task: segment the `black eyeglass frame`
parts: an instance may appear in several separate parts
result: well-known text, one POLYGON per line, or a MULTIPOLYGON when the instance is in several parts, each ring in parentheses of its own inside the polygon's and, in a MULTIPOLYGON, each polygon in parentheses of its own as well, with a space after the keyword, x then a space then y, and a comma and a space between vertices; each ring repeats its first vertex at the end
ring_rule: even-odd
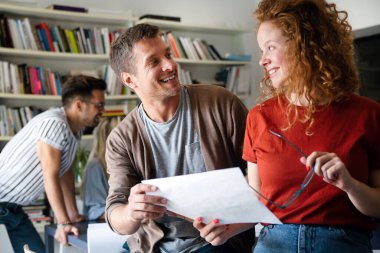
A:
MULTIPOLYGON (((295 202, 295 201, 300 195, 311 181, 314 176, 314 167, 312 166, 310 170, 308 172, 301 185, 300 189, 298 190, 294 193, 285 201, 283 205, 280 205, 266 197, 258 191, 251 186, 249 185, 251 189, 253 189, 260 197, 264 199, 271 204, 283 210, 295 202)), ((286 142, 291 146, 299 153, 304 157, 307 158, 306 154, 299 148, 294 144, 290 141, 280 134, 272 130, 269 130, 270 133, 282 139, 286 142)))
POLYGON ((85 101, 87 100, 83 101, 84 102, 88 104, 94 105, 97 109, 101 109, 105 108, 105 102, 95 103, 97 102, 85 101))

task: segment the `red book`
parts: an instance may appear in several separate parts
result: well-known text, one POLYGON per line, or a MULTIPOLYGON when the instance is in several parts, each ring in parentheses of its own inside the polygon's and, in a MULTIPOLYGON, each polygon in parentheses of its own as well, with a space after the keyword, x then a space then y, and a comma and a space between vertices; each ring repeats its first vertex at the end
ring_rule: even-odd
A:
POLYGON ((49 82, 52 96, 53 95, 57 95, 56 84, 55 78, 55 74, 51 72, 48 73, 49 77, 49 82))
POLYGON ((42 29, 45 33, 46 37, 49 47, 49 48, 51 52, 55 52, 55 48, 54 48, 52 36, 50 32, 50 30, 48 26, 45 22, 43 22, 41 23, 37 25, 36 24, 36 28, 42 29))
POLYGON ((32 94, 34 94, 38 95, 42 94, 42 91, 41 82, 38 77, 38 73, 36 68, 32 67, 29 67, 28 70, 32 94))
POLYGON ((173 53, 176 58, 181 58, 181 55, 177 45, 176 42, 174 35, 171 32, 167 32, 167 36, 170 46, 171 50, 172 48, 173 53))

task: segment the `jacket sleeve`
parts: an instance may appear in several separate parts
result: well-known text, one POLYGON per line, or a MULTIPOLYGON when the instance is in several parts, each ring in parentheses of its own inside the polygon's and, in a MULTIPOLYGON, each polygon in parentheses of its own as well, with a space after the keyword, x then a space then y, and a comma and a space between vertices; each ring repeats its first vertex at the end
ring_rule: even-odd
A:
POLYGON ((248 111, 244 104, 235 95, 231 105, 230 117, 229 126, 228 124, 229 134, 232 142, 234 154, 237 161, 238 165, 242 170, 245 175, 246 169, 246 162, 242 158, 243 145, 244 141, 246 121, 248 111))

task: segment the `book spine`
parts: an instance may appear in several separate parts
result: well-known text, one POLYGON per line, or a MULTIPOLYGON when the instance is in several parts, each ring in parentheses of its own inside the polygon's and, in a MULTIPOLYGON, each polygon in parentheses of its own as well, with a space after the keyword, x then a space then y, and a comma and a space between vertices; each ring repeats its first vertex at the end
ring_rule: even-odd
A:
POLYGON ((73 53, 78 53, 78 47, 77 47, 73 31, 68 29, 64 29, 65 33, 68 43, 69 47, 70 47, 70 51, 73 53))
POLYGON ((169 42, 170 48, 171 48, 173 53, 176 58, 182 58, 180 52, 178 48, 178 44, 177 46, 176 41, 174 36, 171 31, 167 32, 167 35, 166 33, 169 42))
POLYGON ((53 43, 53 40, 51 35, 50 30, 46 23, 43 22, 35 26, 43 31, 42 35, 45 36, 48 46, 48 50, 52 52, 56 52, 55 51, 53 43))

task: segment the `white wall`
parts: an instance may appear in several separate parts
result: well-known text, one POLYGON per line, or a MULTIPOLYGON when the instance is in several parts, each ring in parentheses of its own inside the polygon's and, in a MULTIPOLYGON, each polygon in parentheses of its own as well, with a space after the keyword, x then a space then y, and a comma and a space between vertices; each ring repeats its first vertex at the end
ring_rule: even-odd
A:
POLYGON ((379 13, 380 9, 380 0, 364 0, 360 1, 356 0, 335 0, 334 2, 336 3, 338 8, 344 10, 348 11, 348 19, 354 30, 357 37, 362 37, 380 33, 380 17, 379 13))
POLYGON ((157 14, 173 16, 180 16, 184 23, 196 24, 215 25, 238 27, 251 27, 252 21, 252 11, 255 6, 255 1, 249 0, 190 0, 107 0, 22 0, 7 0, 15 3, 24 1, 36 3, 33 5, 40 7, 45 7, 53 3, 57 4, 77 6, 109 10, 122 10, 126 11, 131 10, 134 15, 138 17, 144 14, 157 14))

